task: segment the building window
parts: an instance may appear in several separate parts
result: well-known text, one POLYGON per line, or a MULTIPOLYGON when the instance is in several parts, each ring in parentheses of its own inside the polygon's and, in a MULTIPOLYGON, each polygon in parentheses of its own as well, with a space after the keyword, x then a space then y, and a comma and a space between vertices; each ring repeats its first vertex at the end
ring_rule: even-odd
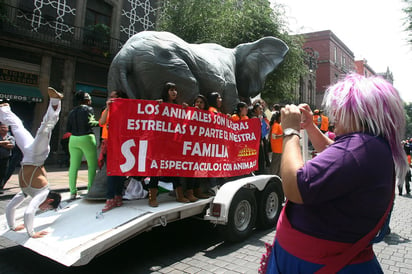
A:
POLYGON ((102 1, 96 0, 88 0, 87 2, 85 24, 83 40, 83 44, 89 47, 93 50, 94 54, 107 56, 108 52, 110 48, 111 30, 111 22, 112 6, 102 1))
POLYGON ((335 45, 334 50, 334 62, 336 65, 337 61, 337 48, 335 45))
POLYGON ((93 25, 102 24, 109 26, 111 25, 110 21, 111 21, 112 8, 113 7, 106 3, 102 3, 102 1, 92 0, 88 0, 87 3, 86 15, 85 22, 85 26, 93 25))

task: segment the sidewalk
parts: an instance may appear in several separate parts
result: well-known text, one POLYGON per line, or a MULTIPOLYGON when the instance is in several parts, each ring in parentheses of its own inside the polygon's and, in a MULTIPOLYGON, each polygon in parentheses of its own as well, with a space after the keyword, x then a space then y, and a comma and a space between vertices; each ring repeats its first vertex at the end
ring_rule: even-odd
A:
MULTIPOLYGON (((49 181, 49 188, 56 191, 61 192, 69 192, 69 182, 68 167, 60 167, 57 165, 46 165, 47 176, 49 181)), ((19 169, 16 169, 14 173, 10 179, 7 183, 4 188, 4 193, 0 195, 0 200, 11 199, 14 195, 20 191, 18 180, 18 173, 19 169)), ((82 164, 82 165, 78 172, 77 187, 79 190, 83 190, 87 188, 88 173, 86 164, 82 164)))

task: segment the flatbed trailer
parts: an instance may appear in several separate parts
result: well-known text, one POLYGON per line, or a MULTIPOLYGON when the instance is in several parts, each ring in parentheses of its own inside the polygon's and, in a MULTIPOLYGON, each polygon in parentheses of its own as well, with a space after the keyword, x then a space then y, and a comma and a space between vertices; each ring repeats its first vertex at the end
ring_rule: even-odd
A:
MULTIPOLYGON (((59 210, 40 213, 34 219, 34 231, 45 230, 50 232, 42 238, 34 239, 29 237, 25 230, 16 232, 8 229, 5 216, 1 216, 0 225, 1 229, 0 235, 20 245, 66 266, 79 266, 87 264, 95 257, 106 252, 131 238, 148 231, 157 226, 165 226, 172 222, 195 216, 220 226, 228 241, 240 241, 248 237, 255 227, 271 228, 276 224, 284 199, 280 178, 276 176, 264 175, 247 177, 227 182, 217 191, 216 196, 205 199, 201 199, 193 203, 177 203, 174 198, 165 193, 158 195, 159 207, 149 207, 146 199, 125 201, 123 206, 113 209, 105 213, 101 213, 103 203, 84 199, 69 200, 63 201, 59 210)), ((23 209, 16 213, 17 224, 23 222, 23 209)))

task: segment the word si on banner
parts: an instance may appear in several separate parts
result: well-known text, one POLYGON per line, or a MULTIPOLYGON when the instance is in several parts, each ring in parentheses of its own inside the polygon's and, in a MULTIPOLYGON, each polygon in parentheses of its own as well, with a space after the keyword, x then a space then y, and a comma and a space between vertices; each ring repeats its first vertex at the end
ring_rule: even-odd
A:
POLYGON ((261 124, 258 118, 234 122, 222 114, 217 114, 192 107, 183 107, 179 105, 146 100, 126 99, 116 99, 110 106, 108 148, 107 174, 119 176, 168 176, 191 177, 229 177, 247 174, 257 169, 261 129, 261 124))

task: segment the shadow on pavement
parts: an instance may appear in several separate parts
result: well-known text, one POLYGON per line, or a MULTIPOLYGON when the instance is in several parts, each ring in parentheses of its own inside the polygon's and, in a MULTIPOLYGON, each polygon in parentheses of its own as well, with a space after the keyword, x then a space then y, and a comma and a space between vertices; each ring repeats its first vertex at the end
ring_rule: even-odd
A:
POLYGON ((407 238, 405 238, 395 233, 388 234, 390 235, 385 236, 383 241, 389 245, 396 245, 401 244, 408 243, 411 241, 407 238))

